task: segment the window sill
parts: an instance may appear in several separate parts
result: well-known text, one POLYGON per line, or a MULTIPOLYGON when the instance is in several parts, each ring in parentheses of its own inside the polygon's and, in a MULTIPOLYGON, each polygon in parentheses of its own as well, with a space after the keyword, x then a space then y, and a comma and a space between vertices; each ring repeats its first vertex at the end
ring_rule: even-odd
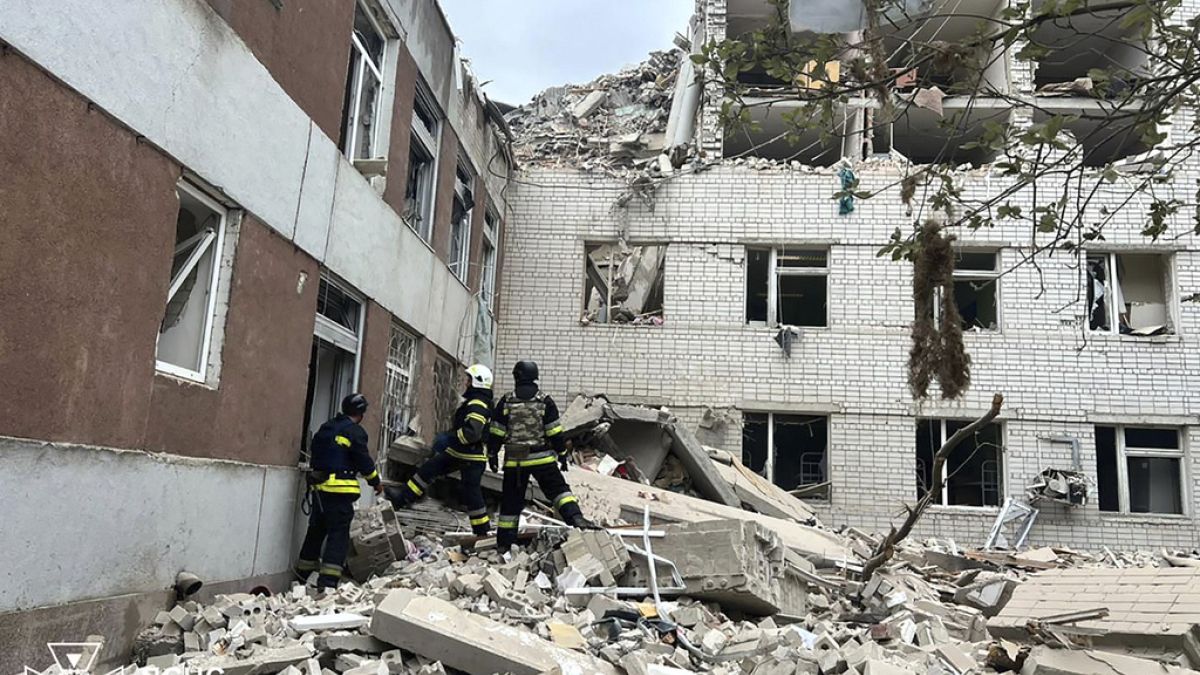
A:
POLYGON ((667 325, 665 321, 661 324, 657 324, 645 322, 641 323, 623 322, 616 322, 604 323, 593 321, 580 320, 579 325, 585 328, 598 327, 611 327, 621 329, 664 329, 667 325))
POLYGON ((1175 514, 1151 513, 1127 513, 1100 511, 1100 518, 1105 521, 1114 522, 1124 522, 1140 524, 1152 523, 1171 524, 1192 524, 1195 520, 1187 515, 1175 514))
POLYGON ((166 363, 158 362, 156 364, 155 376, 162 377, 174 381, 180 384, 216 391, 218 386, 211 385, 203 379, 198 378, 195 374, 190 373, 166 363))
POLYGON ((1000 507, 994 506, 974 506, 952 505, 931 505, 928 510, 934 513, 940 513, 948 515, 981 515, 994 516, 1000 514, 1000 507))
POLYGON ((768 325, 762 322, 747 322, 743 324, 745 328, 776 332, 785 328, 794 328, 802 332, 829 332, 832 327, 827 325, 825 326, 808 326, 786 325, 781 324, 773 325, 768 325))
POLYGON ((1178 344, 1183 342, 1180 334, 1172 334, 1148 336, 1140 336, 1102 331, 1088 331, 1088 338, 1122 343, 1178 344))
POLYGON ((401 219, 404 224, 430 252, 436 255, 436 252, 430 242, 426 240, 412 223, 407 219, 401 217, 401 219))

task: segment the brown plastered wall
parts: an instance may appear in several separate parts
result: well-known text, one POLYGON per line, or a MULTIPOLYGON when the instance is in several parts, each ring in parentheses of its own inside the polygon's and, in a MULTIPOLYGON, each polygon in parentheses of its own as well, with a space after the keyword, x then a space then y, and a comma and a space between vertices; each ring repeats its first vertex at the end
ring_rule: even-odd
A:
POLYGON ((155 343, 166 300, 178 209, 176 186, 181 171, 176 164, 20 56, 0 50, 0 155, 7 163, 0 175, 0 229, 6 236, 0 251, 0 378, 10 395, 0 396, 0 434, 288 466, 297 462, 318 276, 317 263, 248 214, 243 217, 235 253, 218 389, 187 383, 155 372, 155 343), (302 291, 296 292, 301 272, 309 275, 302 291))
POLYGON ((403 214, 405 205, 405 194, 411 139, 412 120, 414 105, 417 76, 417 65, 403 42, 397 41, 399 51, 394 89, 394 99, 388 155, 387 179, 383 199, 397 214, 403 214))
POLYGON ((175 188, 180 168, 20 56, 0 46, 0 220, 0 308, 0 379, 6 392, 0 396, 0 434, 51 440, 90 443, 129 448, 140 445, 150 402, 156 337, 165 306, 178 205, 175 188))
POLYGON ((355 0, 283 0, 279 10, 268 0, 207 0, 209 4, 239 36, 285 91, 336 144, 339 140, 353 24, 355 0))
POLYGON ((469 249, 469 262, 467 284, 468 288, 472 294, 479 293, 482 279, 482 255, 483 235, 487 210, 490 204, 490 199, 486 192, 485 183, 482 178, 477 176, 474 183, 475 204, 472 213, 469 249))
POLYGON ((156 374, 145 444, 146 449, 200 457, 229 458, 261 464, 294 465, 299 459, 307 374, 320 273, 316 261, 248 214, 243 219, 236 250, 225 330, 220 381, 217 390, 156 374), (302 290, 297 292, 300 274, 307 275, 302 290))
POLYGON ((361 360, 360 381, 359 389, 367 398, 369 405, 362 424, 369 437, 369 446, 374 457, 377 453, 382 421, 382 396, 386 372, 386 363, 389 345, 392 315, 374 301, 368 301, 361 360))
POLYGON ((435 416, 435 409, 434 366, 440 351, 434 343, 423 337, 419 337, 420 345, 420 356, 417 368, 417 388, 415 393, 414 406, 416 412, 420 417, 422 431, 421 436, 426 443, 431 443, 435 435, 444 430, 439 428, 435 416))
POLYGON ((458 153, 458 138, 448 123, 443 122, 440 142, 436 197, 432 245, 438 258, 445 263, 449 260, 450 240, 450 223, 453 207, 455 179, 458 153))

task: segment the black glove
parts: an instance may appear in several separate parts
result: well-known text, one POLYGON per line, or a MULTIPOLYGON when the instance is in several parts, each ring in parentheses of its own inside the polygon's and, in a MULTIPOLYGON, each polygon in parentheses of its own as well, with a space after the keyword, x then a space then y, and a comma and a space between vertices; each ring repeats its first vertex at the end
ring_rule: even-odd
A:
POLYGON ((499 472, 499 459, 498 454, 489 454, 487 460, 489 469, 493 472, 499 472))
POLYGON ((569 452, 564 452, 559 455, 559 465, 562 471, 567 471, 569 466, 569 452))

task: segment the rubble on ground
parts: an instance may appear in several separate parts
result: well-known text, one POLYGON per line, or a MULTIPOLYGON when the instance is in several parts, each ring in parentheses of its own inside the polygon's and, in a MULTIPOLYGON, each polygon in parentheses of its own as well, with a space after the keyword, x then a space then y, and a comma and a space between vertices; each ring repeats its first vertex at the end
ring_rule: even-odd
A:
MULTIPOLYGON (((748 470, 728 452, 703 446, 669 410, 623 405, 591 396, 576 398, 563 414, 563 425, 581 463, 566 474, 583 510, 604 529, 576 530, 558 522, 539 488, 530 486, 530 506, 521 517, 518 548, 501 555, 492 537, 476 537, 453 505, 440 503, 437 483, 425 501, 398 512, 385 502, 358 509, 352 528, 351 580, 329 593, 298 583, 278 595, 222 594, 207 604, 182 600, 139 634, 128 675, 143 667, 223 670, 226 675, 426 675, 458 672, 767 675, 961 675, 990 672, 1047 675, 1082 673, 1198 673, 1200 659, 1200 555, 1195 551, 1115 552, 1107 548, 1092 553, 1045 546, 1018 550, 970 549, 947 539, 901 540, 889 561, 864 580, 864 563, 878 551, 883 537, 850 526, 834 532, 817 521, 808 505, 748 470)), ((389 449, 385 474, 398 478, 428 456, 428 448, 413 438, 402 438, 389 449)), ((1072 476, 1046 473, 1044 498, 1071 497, 1072 476)), ((500 489, 500 476, 488 471, 482 484, 493 499, 500 489)))
POLYGON ((587 84, 555 87, 537 94, 531 102, 508 113, 505 118, 515 136, 514 149, 517 160, 524 165, 565 166, 587 170, 645 168, 657 166, 659 156, 671 149, 666 147, 666 132, 681 54, 678 50, 651 53, 646 61, 615 74, 606 74, 587 84))

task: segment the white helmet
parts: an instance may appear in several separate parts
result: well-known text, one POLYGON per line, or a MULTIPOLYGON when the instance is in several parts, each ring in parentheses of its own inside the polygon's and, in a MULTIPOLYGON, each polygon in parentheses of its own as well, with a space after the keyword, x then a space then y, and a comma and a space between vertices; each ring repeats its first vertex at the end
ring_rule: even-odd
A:
POLYGON ((491 389, 493 385, 493 374, 490 368, 481 364, 474 364, 467 368, 466 372, 470 377, 470 383, 472 387, 483 389, 491 389))

